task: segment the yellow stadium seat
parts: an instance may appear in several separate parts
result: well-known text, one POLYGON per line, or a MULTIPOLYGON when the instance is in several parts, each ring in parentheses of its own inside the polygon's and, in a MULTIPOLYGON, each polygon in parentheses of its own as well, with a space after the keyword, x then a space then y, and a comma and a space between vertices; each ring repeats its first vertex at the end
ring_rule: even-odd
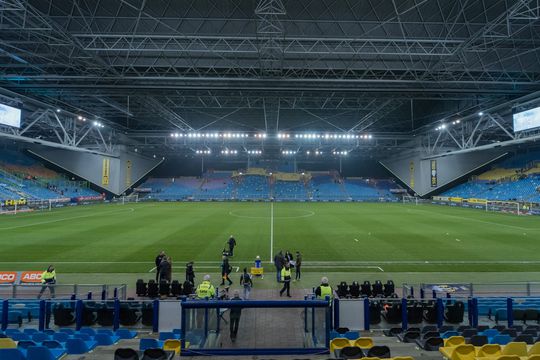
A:
MULTIPOLYGON (((524 342, 511 342, 504 346, 502 350, 501 355, 512 355, 523 356, 527 356, 527 344, 524 342)), ((504 360, 511 360, 509 359, 501 359, 504 360)))
POLYGON ((492 359, 496 360, 521 360, 521 357, 517 355, 502 355, 492 359))
POLYGON ((340 349, 341 349, 348 346, 352 346, 350 340, 346 338, 335 338, 330 341, 330 353, 333 354, 335 350, 340 349))
POLYGON ((173 351, 176 353, 174 354, 179 354, 181 349, 181 342, 180 340, 172 339, 166 339, 163 345, 163 350, 168 351, 173 351))
POLYGON ((528 360, 540 360, 540 354, 532 354, 534 355, 530 355, 527 359, 528 360))
POLYGON ((363 349, 367 349, 373 347, 373 339, 368 337, 360 337, 355 340, 351 340, 351 346, 354 346, 359 347, 363 349))
POLYGON ((455 347, 452 352, 450 359, 453 360, 475 360, 476 356, 476 351, 474 346, 470 344, 463 344, 455 347))
POLYGON ((17 345, 15 341, 14 341, 10 338, 0 338, 0 349, 13 348, 17 348, 17 345))
MULTIPOLYGON (((399 357, 394 357, 388 360, 414 360, 414 358, 410 356, 397 356, 399 357)), ((366 359, 367 358, 362 358, 362 360, 366 359)))
MULTIPOLYGON (((365 360, 380 360, 380 358, 378 357, 363 357, 360 359, 365 360)), ((387 360, 389 360, 388 358, 387 360)))
POLYGON ((476 347, 476 356, 479 357, 497 357, 501 355, 501 350, 502 352, 501 346, 498 344, 486 344, 480 347, 476 347))
POLYGON ((540 342, 536 342, 529 348, 528 353, 529 356, 536 355, 540 355, 540 342))
POLYGON ((444 340, 444 347, 454 347, 460 345, 465 344, 465 338, 462 336, 452 336, 444 340))

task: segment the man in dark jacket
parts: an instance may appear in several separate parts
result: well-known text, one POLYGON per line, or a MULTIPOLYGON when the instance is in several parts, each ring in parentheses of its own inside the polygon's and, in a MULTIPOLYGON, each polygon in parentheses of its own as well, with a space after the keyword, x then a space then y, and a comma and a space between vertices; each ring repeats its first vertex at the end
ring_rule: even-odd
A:
POLYGON ((193 265, 195 264, 192 262, 190 262, 186 264, 186 281, 188 281, 194 284, 194 280, 195 276, 193 265))
MULTIPOLYGON (((242 308, 240 307, 231 307, 230 310, 230 333, 231 341, 234 342, 236 341, 239 324, 239 321, 241 316, 242 308)), ((237 301, 242 300, 240 297, 239 292, 238 290, 234 290, 234 295, 231 301, 237 301)))
POLYGON ((234 254, 234 248, 236 245, 236 241, 232 234, 228 240, 229 252, 229 256, 231 256, 231 258, 234 254))
POLYGON ((274 260, 274 264, 276 268, 276 276, 277 282, 281 282, 281 271, 283 267, 284 258, 281 250, 280 252, 275 255, 274 260))
POLYGON ((164 257, 161 262, 159 266, 160 281, 166 281, 170 283, 171 282, 172 274, 172 267, 171 258, 169 257, 164 257))
POLYGON ((222 269, 222 281, 221 285, 224 285, 226 279, 229 283, 229 285, 233 285, 231 284, 233 283, 229 276, 232 270, 232 266, 229 263, 228 258, 227 256, 223 256, 222 260, 223 259, 221 267, 222 269))
POLYGON ((295 271, 295 280, 300 280, 301 276, 302 257, 301 253, 298 251, 296 252, 295 271))
POLYGON ((159 282, 160 278, 160 266, 161 262, 166 255, 164 251, 161 251, 155 259, 156 278, 156 282, 159 282))

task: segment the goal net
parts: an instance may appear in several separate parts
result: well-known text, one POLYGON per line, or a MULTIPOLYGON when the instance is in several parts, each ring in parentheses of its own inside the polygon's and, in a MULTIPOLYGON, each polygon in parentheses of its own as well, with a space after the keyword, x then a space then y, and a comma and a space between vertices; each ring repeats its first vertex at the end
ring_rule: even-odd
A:
POLYGON ((419 200, 418 197, 407 195, 403 195, 402 199, 403 203, 411 203, 417 205, 419 204, 419 200))
POLYGON ((522 213, 519 202, 507 201, 487 201, 486 204, 486 211, 500 212, 507 213, 511 213, 519 215, 522 213))
POLYGON ((119 199, 119 203, 123 204, 130 203, 135 203, 139 202, 139 195, 137 194, 132 194, 127 196, 123 196, 119 199))

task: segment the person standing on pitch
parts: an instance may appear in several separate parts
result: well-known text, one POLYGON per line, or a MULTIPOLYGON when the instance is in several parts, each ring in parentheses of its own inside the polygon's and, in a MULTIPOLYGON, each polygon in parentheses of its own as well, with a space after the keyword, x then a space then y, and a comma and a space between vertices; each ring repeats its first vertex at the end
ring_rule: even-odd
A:
POLYGON ((249 299, 250 292, 253 285, 251 273, 250 275, 247 271, 247 268, 244 268, 240 280, 240 284, 243 285, 243 289, 244 299, 247 300, 249 299))
POLYGON ((301 276, 302 254, 298 251, 296 251, 296 255, 295 270, 295 280, 300 280, 301 276))
POLYGON ((159 282, 160 280, 160 266, 161 262, 166 255, 164 251, 163 250, 156 256, 155 260, 156 278, 156 282, 160 283, 159 282))
POLYGON ((226 279, 229 283, 229 285, 232 285, 233 282, 231 280, 229 276, 232 270, 232 266, 229 263, 228 258, 227 256, 223 256, 223 260, 221 265, 222 271, 222 283, 219 285, 225 285, 225 281, 226 279))
POLYGON ((281 278, 283 283, 284 283, 283 287, 280 291, 280 295, 281 297, 286 290, 286 293, 287 297, 291 297, 290 292, 291 272, 290 268, 290 264, 287 262, 281 271, 281 278))
POLYGON ((40 299, 47 288, 49 288, 51 298, 55 298, 55 291, 54 287, 56 283, 56 276, 55 269, 53 265, 50 265, 45 272, 42 273, 41 284, 42 282, 42 287, 38 296, 38 299, 40 299))
MULTIPOLYGON (((234 342, 236 341, 237 335, 242 309, 241 307, 231 307, 229 317, 230 315, 230 333, 231 341, 234 342)), ((235 289, 234 294, 234 295, 231 301, 240 301, 242 300, 239 295, 239 291, 235 289)))
POLYGON ((236 241, 232 234, 228 240, 229 252, 229 256, 234 256, 234 248, 236 245, 236 241))

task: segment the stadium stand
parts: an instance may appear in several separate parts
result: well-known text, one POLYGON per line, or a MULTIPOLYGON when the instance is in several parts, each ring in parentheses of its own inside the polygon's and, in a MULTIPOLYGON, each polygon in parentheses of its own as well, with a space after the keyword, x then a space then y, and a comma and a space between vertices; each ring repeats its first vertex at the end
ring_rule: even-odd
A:
POLYGON ((230 172, 224 171, 209 171, 200 178, 190 177, 166 178, 150 178, 140 187, 151 189, 148 198, 163 200, 174 200, 197 199, 203 200, 218 199, 229 199, 248 200, 267 199, 300 201, 313 200, 329 201, 338 200, 371 201, 394 201, 398 199, 389 189, 401 188, 393 180, 363 179, 358 178, 342 179, 337 172, 309 173, 289 173, 281 172, 273 173, 262 168, 250 168, 243 171, 230 172))
POLYGON ((442 196, 468 198, 474 198, 498 201, 507 201, 540 202, 540 152, 534 151, 524 154, 513 156, 495 165, 495 167, 481 174, 476 177, 472 177, 467 183, 460 184, 441 194, 442 196))
POLYGON ((19 151, 4 149, 0 153, 0 200, 25 198, 26 199, 38 199, 42 200, 62 198, 70 198, 84 196, 96 196, 100 194, 88 188, 87 183, 68 180, 60 174, 52 170, 46 168, 36 160, 19 151))

